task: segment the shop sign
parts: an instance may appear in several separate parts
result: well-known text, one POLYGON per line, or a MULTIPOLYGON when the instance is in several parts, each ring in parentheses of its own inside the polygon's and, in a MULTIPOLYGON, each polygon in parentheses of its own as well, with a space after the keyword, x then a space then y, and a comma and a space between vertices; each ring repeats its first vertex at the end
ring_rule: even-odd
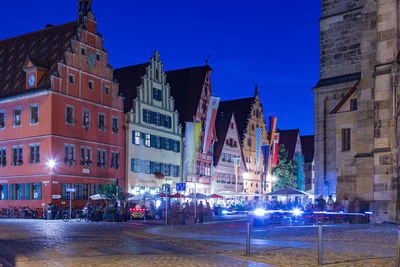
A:
POLYGON ((61 197, 61 195, 52 195, 52 199, 60 199, 61 197))
POLYGON ((90 172, 90 170, 88 169, 84 169, 86 168, 82 169, 82 172, 85 174, 89 174, 90 172))

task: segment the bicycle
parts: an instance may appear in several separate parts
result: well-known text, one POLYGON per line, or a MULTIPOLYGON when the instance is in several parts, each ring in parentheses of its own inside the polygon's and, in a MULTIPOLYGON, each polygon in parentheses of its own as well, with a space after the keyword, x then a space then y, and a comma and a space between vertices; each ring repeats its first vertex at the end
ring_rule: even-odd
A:
POLYGON ((69 210, 63 210, 62 212, 61 219, 65 222, 67 222, 73 219, 74 219, 78 222, 80 222, 82 218, 82 211, 79 209, 75 210, 72 210, 71 215, 69 210))

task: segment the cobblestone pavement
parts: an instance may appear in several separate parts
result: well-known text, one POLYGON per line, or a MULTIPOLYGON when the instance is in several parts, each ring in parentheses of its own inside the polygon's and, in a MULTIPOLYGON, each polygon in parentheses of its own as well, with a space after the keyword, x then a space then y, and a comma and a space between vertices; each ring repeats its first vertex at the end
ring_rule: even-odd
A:
MULTIPOLYGON (((176 238, 184 238, 201 240, 205 242, 228 242, 225 246, 220 244, 213 247, 209 245, 206 247, 224 254, 282 266, 317 266, 317 226, 305 226, 293 227, 272 225, 252 228, 252 254, 248 256, 243 255, 243 248, 245 241, 246 228, 244 223, 236 223, 232 222, 209 225, 201 225, 169 228, 171 229, 153 228, 146 230, 153 234, 168 236, 172 235, 176 238)), ((393 225, 326 225, 323 229, 324 255, 324 263, 330 266, 394 266, 398 233, 398 227, 393 225)))
POLYGON ((103 222, 96 223, 51 221, 15 219, 0 219, 0 265, 7 266, 248 266, 252 267, 265 266, 270 266, 263 263, 256 262, 233 255, 223 255, 214 251, 201 249, 200 241, 182 242, 176 239, 155 236, 145 233, 144 228, 149 227, 142 223, 123 223, 119 224, 103 222))

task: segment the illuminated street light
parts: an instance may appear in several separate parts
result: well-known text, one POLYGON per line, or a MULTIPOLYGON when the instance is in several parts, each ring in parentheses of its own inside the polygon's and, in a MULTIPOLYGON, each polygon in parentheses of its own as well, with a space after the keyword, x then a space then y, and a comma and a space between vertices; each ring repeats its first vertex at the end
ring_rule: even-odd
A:
POLYGON ((46 162, 48 163, 46 163, 49 168, 52 169, 56 166, 56 163, 54 159, 51 159, 46 162))

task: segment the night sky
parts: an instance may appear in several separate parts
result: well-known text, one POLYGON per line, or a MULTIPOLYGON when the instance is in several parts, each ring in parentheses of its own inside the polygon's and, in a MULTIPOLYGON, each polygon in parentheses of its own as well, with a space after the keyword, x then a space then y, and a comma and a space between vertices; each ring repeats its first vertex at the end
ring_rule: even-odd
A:
MULTIPOLYGON (((212 93, 224 100, 249 97, 254 94, 254 85, 258 84, 265 116, 278 116, 277 127, 281 129, 292 129, 299 128, 302 135, 314 134, 313 88, 319 78, 319 31, 320 1, 300 1, 296 0, 280 1, 262 0, 258 1, 214 0, 191 1, 157 0, 149 1, 93 0, 93 11, 98 22, 98 30, 104 38, 104 47, 110 54, 109 63, 115 68, 141 63, 148 61, 155 49, 159 50, 161 59, 166 70, 203 65, 208 54, 209 64, 213 69, 212 80, 212 93)), ((20 0, 2 0, 2 7, 0 11, 0 40, 42 29, 49 23, 55 25, 66 23, 77 19, 78 0, 59 1, 49 0, 34 1, 20 0)))

